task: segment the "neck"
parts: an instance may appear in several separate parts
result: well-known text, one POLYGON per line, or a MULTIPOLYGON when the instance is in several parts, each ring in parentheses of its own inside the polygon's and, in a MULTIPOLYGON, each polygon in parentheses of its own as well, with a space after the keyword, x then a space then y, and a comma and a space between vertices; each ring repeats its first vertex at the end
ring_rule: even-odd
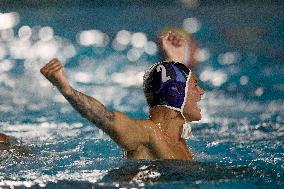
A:
POLYGON ((158 106, 150 109, 150 120, 161 127, 162 133, 163 131, 166 135, 174 140, 180 140, 181 138, 181 134, 184 122, 185 122, 183 117, 180 112, 163 106, 158 106))

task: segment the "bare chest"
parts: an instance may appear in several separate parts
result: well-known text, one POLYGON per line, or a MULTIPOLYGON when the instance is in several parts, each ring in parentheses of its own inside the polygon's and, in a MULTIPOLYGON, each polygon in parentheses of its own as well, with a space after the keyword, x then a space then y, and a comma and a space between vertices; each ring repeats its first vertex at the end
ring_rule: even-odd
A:
POLYGON ((183 139, 182 139, 179 141, 173 141, 169 138, 167 137, 163 137, 164 140, 160 140, 156 142, 156 146, 153 148, 159 156, 163 157, 164 158, 174 159, 187 160, 192 160, 193 156, 188 147, 183 139))
POLYGON ((130 159, 171 159, 188 160, 192 160, 193 156, 185 142, 181 140, 177 142, 172 141, 166 136, 160 135, 162 136, 152 138, 149 145, 142 145, 138 147, 135 151, 128 151, 127 154, 127 158, 130 159))

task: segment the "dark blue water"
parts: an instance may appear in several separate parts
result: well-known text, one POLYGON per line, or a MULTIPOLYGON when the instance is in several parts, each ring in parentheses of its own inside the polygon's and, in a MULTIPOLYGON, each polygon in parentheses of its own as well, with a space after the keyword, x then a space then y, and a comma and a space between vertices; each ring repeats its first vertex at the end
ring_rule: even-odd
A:
POLYGON ((0 188, 18 187, 77 188, 116 188, 120 187, 157 188, 282 188, 284 184, 284 110, 284 68, 283 64, 284 56, 284 22, 283 3, 276 1, 272 2, 234 1, 230 3, 218 1, 214 2, 200 1, 199 5, 184 4, 185 1, 168 2, 154 1, 150 5, 146 1, 132 2, 75 1, 71 2, 44 1, 40 3, 34 1, 18 3, 4 1, 0 8, 0 12, 10 14, 0 15, 0 132, 15 137, 14 143, 20 147, 13 151, 0 151, 0 188), (191 17, 191 28, 195 28, 196 32, 192 34, 199 43, 200 50, 197 56, 202 62, 199 68, 193 71, 200 77, 200 84, 207 92, 201 104, 203 117, 201 121, 192 125, 195 139, 187 141, 195 155, 195 162, 171 161, 128 161, 124 159, 122 150, 97 128, 79 116, 57 91, 39 74, 39 69, 53 57, 58 57, 64 64, 73 87, 102 101, 108 108, 117 110, 137 118, 147 118, 148 110, 141 86, 143 70, 160 59, 159 52, 152 48, 146 48, 147 41, 153 46, 159 31, 166 26, 183 27, 183 21, 191 17), (115 43, 121 30, 126 30, 133 41, 120 48, 115 43), (85 47, 82 31, 96 30, 87 41, 95 43, 85 47), (21 156, 26 151, 33 151, 33 155, 29 157, 21 156))

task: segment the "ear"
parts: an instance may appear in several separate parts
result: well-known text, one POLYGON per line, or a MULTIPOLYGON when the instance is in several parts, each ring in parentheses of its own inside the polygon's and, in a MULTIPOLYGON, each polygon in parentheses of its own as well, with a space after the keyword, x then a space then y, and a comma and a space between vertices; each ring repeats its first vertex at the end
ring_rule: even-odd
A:
POLYGON ((180 106, 180 103, 181 105, 183 100, 182 96, 183 98, 182 91, 180 89, 179 85, 177 83, 173 82, 168 86, 168 90, 166 98, 168 103, 169 101, 170 105, 175 106, 175 107, 180 106))
POLYGON ((174 83, 170 86, 170 96, 172 94, 174 96, 179 96, 180 94, 180 92, 177 85, 174 83))

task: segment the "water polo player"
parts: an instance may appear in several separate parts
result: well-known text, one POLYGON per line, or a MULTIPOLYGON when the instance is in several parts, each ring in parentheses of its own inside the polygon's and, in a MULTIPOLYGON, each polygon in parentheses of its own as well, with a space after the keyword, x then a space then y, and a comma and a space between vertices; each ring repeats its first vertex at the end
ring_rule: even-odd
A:
MULTIPOLYGON (((72 88, 66 76, 63 66, 58 59, 53 59, 41 69, 41 73, 55 86, 69 102, 80 114, 105 132, 121 147, 127 152, 127 159, 169 159, 192 160, 192 154, 186 144, 185 140, 191 137, 191 129, 188 122, 201 120, 201 111, 197 104, 204 92, 198 85, 195 77, 190 70, 184 64, 172 61, 165 61, 154 64, 144 75, 144 82, 143 86, 145 95, 150 108, 150 112, 149 119, 145 120, 133 119, 120 112, 108 110, 104 105, 97 100, 72 88)), ((183 55, 184 49, 180 48, 183 51, 179 54, 183 55)))

